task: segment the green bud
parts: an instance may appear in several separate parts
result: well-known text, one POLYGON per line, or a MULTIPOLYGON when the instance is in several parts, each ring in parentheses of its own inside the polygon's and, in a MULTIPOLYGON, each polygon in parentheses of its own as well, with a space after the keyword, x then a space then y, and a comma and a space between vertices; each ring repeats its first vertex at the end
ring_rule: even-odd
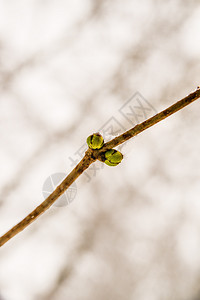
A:
POLYGON ((105 161, 104 161, 107 165, 111 166, 115 166, 119 164, 122 161, 123 157, 122 153, 114 149, 113 149, 106 151, 104 155, 105 157, 105 161))
POLYGON ((102 148, 104 144, 104 140, 102 136, 98 133, 95 133, 91 135, 87 138, 87 143, 89 147, 89 148, 94 149, 98 149, 102 148))

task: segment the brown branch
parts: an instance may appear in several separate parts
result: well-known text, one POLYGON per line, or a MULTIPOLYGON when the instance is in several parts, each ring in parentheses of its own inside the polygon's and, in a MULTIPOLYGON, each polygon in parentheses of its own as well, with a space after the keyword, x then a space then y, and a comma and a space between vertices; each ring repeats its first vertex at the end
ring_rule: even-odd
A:
POLYGON ((60 197, 77 178, 88 168, 90 164, 94 162, 96 160, 92 155, 92 150, 88 149, 85 154, 83 158, 78 164, 71 172, 61 183, 40 205, 35 208, 32 212, 16 225, 13 227, 6 233, 1 237, 0 238, 0 247, 4 244, 18 233, 20 232, 33 222, 36 218, 42 214, 60 197))
POLYGON ((152 126, 166 118, 188 105, 196 100, 200 97, 200 88, 199 86, 196 90, 184 98, 180 100, 166 109, 157 114, 150 118, 138 124, 134 127, 122 134, 108 142, 104 144, 104 146, 98 151, 101 152, 101 153, 109 149, 111 149, 123 143, 133 137, 152 126))
POLYGON ((168 117, 191 103, 199 98, 200 98, 200 88, 198 87, 196 91, 193 92, 184 98, 154 116, 139 124, 117 137, 107 143, 99 150, 95 150, 89 149, 85 152, 85 156, 71 172, 62 182, 52 193, 48 198, 47 198, 26 217, 2 236, 0 238, 0 246, 4 245, 5 243, 28 226, 30 224, 39 216, 45 212, 67 189, 95 160, 100 159, 103 152, 114 147, 121 144, 164 119, 168 117))

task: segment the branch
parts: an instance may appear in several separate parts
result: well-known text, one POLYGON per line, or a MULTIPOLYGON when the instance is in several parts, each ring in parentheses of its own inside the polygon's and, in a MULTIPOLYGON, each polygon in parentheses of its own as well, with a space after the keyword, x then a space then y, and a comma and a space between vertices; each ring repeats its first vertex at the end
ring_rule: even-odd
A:
POLYGON ((92 157, 92 150, 88 149, 85 154, 83 158, 78 164, 71 172, 61 183, 47 198, 28 215, 21 221, 1 237, 0 238, 0 247, 6 243, 9 240, 24 229, 33 222, 36 218, 42 214, 60 197, 77 178, 88 168, 90 164, 97 160, 92 157))
POLYGON ((4 245, 9 240, 28 226, 38 217, 46 211, 68 188, 88 167, 94 162, 98 159, 101 160, 102 153, 117 146, 121 144, 164 119, 175 113, 199 98, 200 98, 200 89, 198 86, 197 90, 191 93, 187 96, 159 113, 143 122, 138 124, 134 127, 119 136, 104 144, 102 148, 98 150, 89 149, 85 152, 85 156, 71 172, 53 192, 38 206, 27 216, 21 221, 2 236, 0 238, 0 246, 4 245))
POLYGON ((190 104, 196 100, 200 97, 200 87, 197 87, 197 90, 194 91, 184 98, 180 100, 166 109, 157 114, 141 123, 138 124, 134 127, 122 134, 108 142, 104 144, 104 145, 99 151, 100 153, 104 152, 109 149, 111 149, 123 143, 133 137, 152 126, 166 118, 190 104))

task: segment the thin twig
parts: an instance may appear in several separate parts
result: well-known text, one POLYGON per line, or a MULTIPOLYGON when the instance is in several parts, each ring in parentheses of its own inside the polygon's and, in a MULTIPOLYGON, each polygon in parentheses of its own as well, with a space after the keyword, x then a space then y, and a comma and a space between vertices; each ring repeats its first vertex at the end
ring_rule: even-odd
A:
POLYGON ((99 152, 103 152, 109 149, 111 149, 121 144, 145 130, 159 122, 173 114, 196 100, 200 97, 200 87, 199 87, 194 91, 184 98, 180 100, 166 109, 157 114, 141 123, 138 124, 134 127, 129 130, 106 143, 104 145, 99 151, 99 152))
POLYGON ((199 98, 200 98, 200 89, 198 86, 197 90, 191 93, 187 96, 154 116, 139 124, 117 137, 108 142, 99 150, 95 150, 89 149, 85 152, 85 156, 71 172, 53 192, 37 207, 27 216, 21 221, 2 236, 0 238, 0 246, 4 245, 9 240, 28 226, 39 216, 45 212, 68 188, 95 160, 99 159, 101 160, 102 153, 109 149, 111 149, 121 144, 164 119, 168 117, 191 103, 199 98))
POLYGON ((90 164, 94 162, 96 160, 92 155, 92 150, 88 149, 85 154, 83 158, 78 164, 71 172, 61 183, 47 198, 28 215, 21 221, 1 237, 0 238, 0 247, 4 244, 18 233, 20 232, 33 222, 36 218, 42 214, 60 197, 77 178, 88 168, 90 164))

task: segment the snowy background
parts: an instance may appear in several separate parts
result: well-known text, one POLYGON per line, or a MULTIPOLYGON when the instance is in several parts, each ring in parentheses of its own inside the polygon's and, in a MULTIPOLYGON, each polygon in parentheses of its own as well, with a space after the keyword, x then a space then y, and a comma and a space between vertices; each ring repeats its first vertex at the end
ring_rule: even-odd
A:
MULTIPOLYGON (((59 173, 69 173, 75 163, 81 159, 87 136, 99 130, 103 133, 106 140, 167 107, 196 89, 200 82, 200 5, 198 0, 183 1, 133 0, 66 0, 0 0, 0 199, 0 235, 4 233, 23 218, 44 200, 43 185, 47 178, 59 173)), ((200 300, 200 161, 199 152, 200 104, 198 100, 186 108, 139 135, 122 148, 125 159, 119 166, 112 168, 97 162, 76 181, 74 200, 68 205, 59 207, 55 205, 26 229, 3 246, 0 250, 0 300, 100 300, 104 299, 127 300, 200 300)))

